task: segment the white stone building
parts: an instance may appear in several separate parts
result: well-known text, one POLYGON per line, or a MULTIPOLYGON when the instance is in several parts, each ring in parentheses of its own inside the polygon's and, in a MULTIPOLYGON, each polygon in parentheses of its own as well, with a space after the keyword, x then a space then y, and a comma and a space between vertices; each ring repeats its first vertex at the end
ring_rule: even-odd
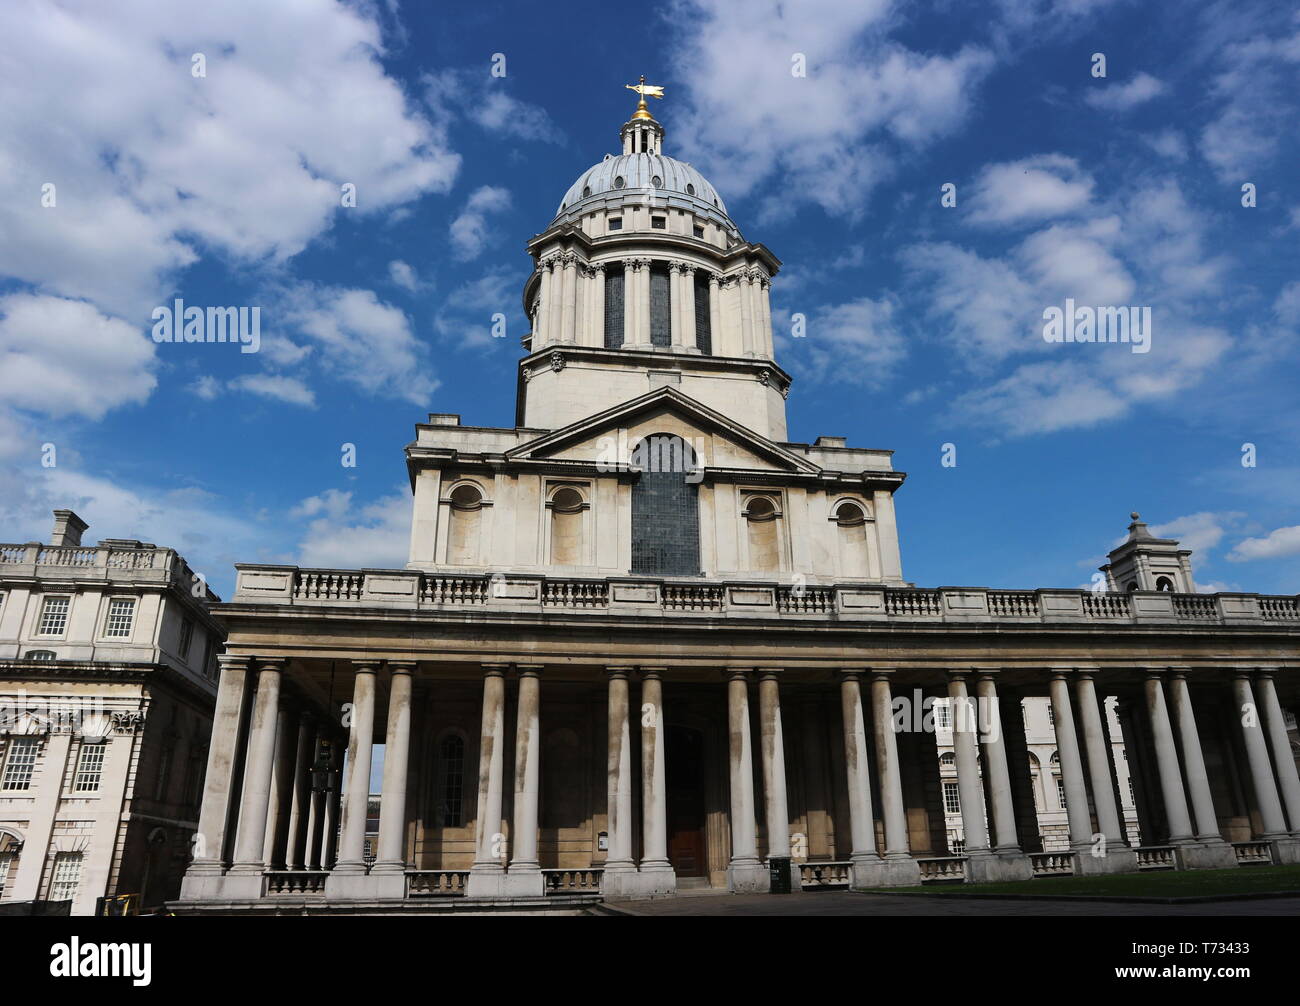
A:
POLYGON ((531 327, 518 368, 515 426, 463 425, 459 416, 432 414, 405 450, 414 504, 405 569, 319 569, 241 563, 234 598, 217 610, 228 631, 200 824, 203 851, 188 868, 177 911, 197 913, 574 910, 596 898, 666 896, 687 885, 765 891, 770 868, 793 858, 797 883, 855 887, 1284 862, 1300 859, 1300 783, 1287 739, 1284 708, 1300 701, 1300 602, 1294 597, 1196 593, 1184 549, 1151 535, 1138 517, 1105 568, 1108 590, 917 588, 904 579, 893 505, 905 478, 887 450, 848 446, 842 436, 790 440, 784 407, 792 379, 775 361, 768 290, 781 265, 768 248, 744 237, 707 179, 663 152, 663 129, 642 103, 620 132, 621 148, 582 173, 528 249, 535 267, 522 292, 531 327), (960 799, 963 854, 952 856, 936 736, 925 715, 939 697, 953 701, 952 767, 960 799), (374 865, 366 862, 369 773, 374 743, 385 747, 374 865), (1065 793, 1065 845, 1038 820, 1034 792, 1065 793), (1135 847, 1120 779, 1132 775, 1139 841, 1135 847), (1021 700, 1052 709, 1051 723, 1023 722, 1021 700))
POLYGON ((85 523, 69 510, 57 510, 51 543, 0 544, 0 912, 24 913, 29 903, 70 901, 73 915, 92 914, 98 897, 135 893, 144 907, 157 906, 177 894, 196 827, 216 685, 216 656, 225 634, 207 608, 217 599, 173 550, 133 540, 103 539, 96 545, 82 545, 85 523))

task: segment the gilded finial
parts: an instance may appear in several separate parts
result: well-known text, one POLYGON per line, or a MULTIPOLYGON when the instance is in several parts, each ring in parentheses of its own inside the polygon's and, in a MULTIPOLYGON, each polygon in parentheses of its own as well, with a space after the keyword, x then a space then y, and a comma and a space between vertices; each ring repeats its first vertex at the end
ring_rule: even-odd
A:
POLYGON ((646 100, 646 96, 662 99, 664 95, 664 87, 645 84, 645 77, 641 74, 639 83, 635 85, 625 85, 626 88, 637 92, 640 96, 637 107, 633 114, 631 119, 653 120, 653 116, 650 112, 646 100))

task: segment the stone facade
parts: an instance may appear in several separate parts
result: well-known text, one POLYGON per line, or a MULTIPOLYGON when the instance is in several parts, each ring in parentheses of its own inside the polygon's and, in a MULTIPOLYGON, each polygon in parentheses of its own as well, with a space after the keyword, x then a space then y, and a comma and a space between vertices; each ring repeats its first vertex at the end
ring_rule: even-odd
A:
POLYGON ((195 833, 217 679, 215 658, 225 633, 207 610, 216 599, 174 551, 133 540, 103 539, 95 547, 80 544, 85 524, 70 511, 57 511, 52 544, 0 545, 0 911, 22 912, 34 901, 70 901, 73 915, 91 915, 99 897, 133 893, 146 908, 176 897, 195 833))
POLYGON ((767 291, 781 264, 765 247, 745 240, 706 179, 662 153, 663 129, 641 108, 621 130, 622 151, 580 175, 551 224, 528 244, 536 268, 523 293, 533 330, 524 342, 515 427, 478 427, 435 413, 405 451, 414 502, 408 564, 397 571, 240 564, 234 598, 218 610, 229 630, 200 825, 204 851, 189 867, 178 911, 356 912, 572 910, 597 897, 663 897, 690 885, 766 891, 770 868, 791 857, 795 885, 857 887, 1296 860, 1300 837, 1300 784, 1287 742, 1283 708, 1297 704, 1298 598, 1193 593, 1185 556, 1134 519, 1129 546, 1111 554, 1111 581, 1140 555, 1172 553, 1185 579, 1078 590, 918 589, 903 579, 893 501, 904 480, 887 451, 847 446, 842 437, 788 440, 784 404, 790 377, 775 363, 767 291), (1022 707, 1049 709, 1055 766, 1033 777, 1022 707), (369 770, 374 744, 386 745, 374 865, 364 861, 369 770), (1034 797, 1051 775, 1065 796, 1060 831, 1044 850, 1034 797), (950 702, 952 771, 941 769, 934 700, 950 702), (943 782, 959 786, 962 853, 953 855, 943 782), (1135 802, 1131 813, 1114 752, 1127 751, 1135 802))

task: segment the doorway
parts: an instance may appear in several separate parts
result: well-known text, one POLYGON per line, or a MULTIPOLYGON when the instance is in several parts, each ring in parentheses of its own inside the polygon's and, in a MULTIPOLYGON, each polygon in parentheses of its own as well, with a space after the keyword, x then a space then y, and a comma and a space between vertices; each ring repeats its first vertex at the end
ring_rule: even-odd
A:
POLYGON ((705 877, 709 874, 705 831, 706 813, 704 740, 702 732, 685 727, 669 725, 666 730, 665 768, 666 772, 668 852, 669 859, 678 877, 705 877))

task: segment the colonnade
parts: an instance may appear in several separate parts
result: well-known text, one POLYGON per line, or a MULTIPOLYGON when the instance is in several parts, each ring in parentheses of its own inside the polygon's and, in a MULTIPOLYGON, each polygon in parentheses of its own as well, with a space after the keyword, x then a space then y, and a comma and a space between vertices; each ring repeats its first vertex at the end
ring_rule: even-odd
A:
MULTIPOLYGON (((313 712, 284 701, 284 659, 224 656, 200 821, 200 839, 183 896, 259 897, 263 873, 279 870, 328 870, 327 898, 404 897, 408 865, 407 808, 414 661, 356 660, 347 726, 346 782, 323 791, 310 782, 319 753, 337 767, 338 729, 313 712), (387 677, 386 750, 376 859, 368 868, 364 845, 379 674, 387 677)), ((483 663, 475 850, 465 892, 472 897, 542 897, 546 892, 538 850, 542 664, 483 663), (506 751, 514 751, 512 818, 508 842, 503 824, 506 751), (506 737, 507 676, 518 678, 513 743, 506 737)), ((607 851, 601 884, 605 897, 666 895, 677 887, 668 852, 663 684, 668 668, 618 665, 604 669, 607 698, 607 851), (635 856, 633 752, 640 744, 640 859, 635 856)), ((917 883, 921 868, 911 849, 897 734, 914 728, 904 693, 895 694, 898 669, 846 668, 836 672, 843 731, 843 779, 848 798, 851 883, 856 887, 917 883)), ((967 882, 1033 876, 1030 860, 1022 847, 1004 729, 1022 720, 999 709, 997 668, 962 668, 945 672, 965 840, 964 869, 967 882)), ((725 670, 730 815, 729 887, 736 892, 767 890, 768 865, 759 853, 754 757, 760 760, 767 859, 792 854, 781 703, 783 668, 758 667, 725 670), (758 740, 751 736, 750 687, 757 683, 758 740)), ((1138 868, 1123 827, 1096 668, 1060 667, 1046 670, 1076 874, 1122 872, 1138 868)), ((1120 712, 1132 724, 1140 720, 1152 749, 1170 846, 1184 869, 1236 865, 1234 850, 1220 832, 1188 683, 1188 668, 1143 669, 1140 708, 1127 697, 1120 712)), ((1277 862, 1294 862, 1300 843, 1300 786, 1271 669, 1249 668, 1229 672, 1263 841, 1273 843, 1277 862)))

